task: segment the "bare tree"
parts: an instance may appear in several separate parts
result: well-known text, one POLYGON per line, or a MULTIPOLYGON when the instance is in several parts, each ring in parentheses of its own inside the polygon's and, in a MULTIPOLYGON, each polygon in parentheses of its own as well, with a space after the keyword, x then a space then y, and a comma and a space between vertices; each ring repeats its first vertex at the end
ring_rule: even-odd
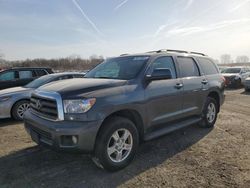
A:
POLYGON ((236 61, 236 63, 245 63, 249 62, 249 57, 245 55, 241 55, 243 56, 237 56, 236 61))
POLYGON ((221 64, 227 64, 232 63, 231 55, 229 54, 224 54, 222 55, 221 56, 221 64))
POLYGON ((3 59, 4 55, 0 52, 0 69, 4 67, 5 67, 5 60, 3 59))

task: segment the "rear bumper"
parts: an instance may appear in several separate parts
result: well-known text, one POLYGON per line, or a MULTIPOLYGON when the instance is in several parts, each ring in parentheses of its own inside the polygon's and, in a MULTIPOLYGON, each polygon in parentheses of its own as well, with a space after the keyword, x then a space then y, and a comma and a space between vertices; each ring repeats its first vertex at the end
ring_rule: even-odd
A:
POLYGON ((31 136, 31 137, 36 143, 45 145, 57 151, 77 152, 86 153, 91 153, 94 149, 95 142, 97 133, 102 122, 102 121, 81 122, 77 121, 50 121, 39 117, 33 114, 29 111, 26 111, 24 118, 24 123, 26 130, 31 136), (65 143, 63 140, 64 137, 69 137, 72 136, 76 136, 78 139, 76 144, 65 145, 65 143))

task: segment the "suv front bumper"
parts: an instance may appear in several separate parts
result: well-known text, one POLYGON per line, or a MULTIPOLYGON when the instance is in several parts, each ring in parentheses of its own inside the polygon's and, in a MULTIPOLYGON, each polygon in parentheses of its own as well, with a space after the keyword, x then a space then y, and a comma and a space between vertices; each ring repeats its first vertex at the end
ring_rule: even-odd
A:
POLYGON ((35 115, 29 110, 24 114, 24 123, 26 130, 30 135, 33 141, 34 141, 38 144, 42 144, 48 146, 53 149, 59 151, 79 152, 86 153, 91 153, 94 149, 95 142, 98 130, 101 125, 102 121, 91 121, 87 122, 73 121, 52 121, 41 118, 35 115), (74 135, 77 139, 77 142, 72 144, 65 144, 64 138, 70 138, 74 135))

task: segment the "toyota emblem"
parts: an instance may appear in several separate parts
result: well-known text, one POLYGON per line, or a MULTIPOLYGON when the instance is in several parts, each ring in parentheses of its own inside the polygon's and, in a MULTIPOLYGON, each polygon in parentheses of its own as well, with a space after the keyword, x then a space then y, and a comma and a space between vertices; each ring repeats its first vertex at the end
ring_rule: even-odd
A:
POLYGON ((41 109, 42 105, 40 100, 37 100, 36 103, 36 107, 37 109, 41 109))

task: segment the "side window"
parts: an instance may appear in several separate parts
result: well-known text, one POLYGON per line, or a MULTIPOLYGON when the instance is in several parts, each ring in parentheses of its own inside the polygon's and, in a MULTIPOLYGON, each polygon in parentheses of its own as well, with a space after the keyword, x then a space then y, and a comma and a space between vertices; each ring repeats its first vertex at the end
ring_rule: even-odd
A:
POLYGON ((28 79, 33 77, 33 75, 32 71, 19 71, 19 79, 28 79))
POLYGON ((176 72, 174 63, 172 57, 159 57, 159 58, 155 60, 152 66, 152 71, 157 68, 165 68, 170 69, 172 76, 172 78, 176 78, 176 72))
POLYGON ((15 78, 15 72, 13 71, 9 71, 11 72, 8 72, 0 74, 0 81, 8 81, 16 79, 15 78))
POLYGON ((36 75, 40 77, 41 76, 47 75, 46 71, 42 69, 38 69, 37 71, 36 69, 36 75))
POLYGON ((199 76, 199 70, 195 62, 192 58, 186 57, 177 57, 177 59, 179 66, 181 77, 194 77, 199 76))
POLYGON ((203 58, 198 58, 199 64, 201 66, 202 72, 206 75, 218 74, 219 73, 216 66, 211 60, 203 58))

